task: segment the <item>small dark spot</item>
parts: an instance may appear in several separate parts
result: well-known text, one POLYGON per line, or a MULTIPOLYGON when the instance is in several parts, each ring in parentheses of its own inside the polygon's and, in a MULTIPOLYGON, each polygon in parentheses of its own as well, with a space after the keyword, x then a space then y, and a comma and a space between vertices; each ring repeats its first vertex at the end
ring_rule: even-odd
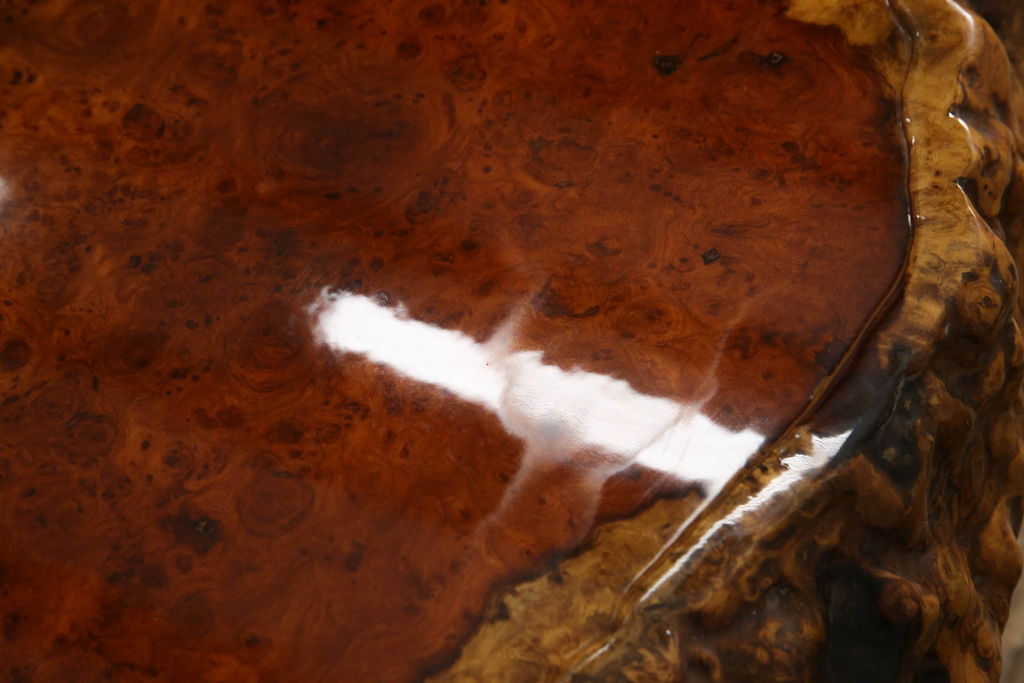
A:
POLYGON ((602 241, 598 241, 587 244, 586 249, 593 255, 600 258, 622 254, 622 249, 614 246, 610 246, 602 241))
POLYGON ((297 427, 292 423, 286 420, 275 422, 265 433, 268 440, 272 443, 296 444, 301 440, 304 434, 303 430, 297 427))
POLYGON ((115 341, 115 354, 126 369, 135 370, 143 370, 153 363, 161 344, 157 334, 139 331, 133 331, 125 334, 115 341))
POLYGON ((718 260, 722 257, 721 253, 716 249, 712 248, 701 255, 704 265, 708 265, 718 260))
POLYGON ((201 514, 193 515, 182 509, 177 515, 165 517, 161 521, 161 526, 172 534, 178 542, 188 546, 199 555, 204 555, 223 539, 218 521, 201 514))
POLYGON ((24 616, 16 613, 13 613, 4 615, 3 620, 3 638, 9 642, 14 642, 18 640, 19 634, 18 632, 21 625, 25 620, 24 616))
POLYGON ((788 61, 788 57, 782 53, 777 51, 772 51, 766 55, 760 56, 758 61, 761 65, 776 68, 780 67, 788 61))
POLYGON ((444 7, 436 2, 421 9, 419 13, 419 19, 429 26, 437 26, 443 23, 447 18, 447 13, 444 7))
POLYGON ((7 371, 13 371, 19 369, 27 364, 31 355, 31 349, 25 341, 19 340, 11 340, 4 345, 0 351, 0 367, 7 371))
POLYGON ((417 43, 413 41, 403 41, 398 46, 397 53, 399 58, 406 61, 414 59, 422 53, 422 47, 417 43))
POLYGON ((487 72, 483 69, 478 57, 474 55, 465 55, 457 59, 447 71, 448 80, 458 89, 464 91, 475 89, 487 76, 487 72))
POLYGON ((680 57, 673 55, 657 55, 652 61, 654 67, 661 75, 666 76, 670 75, 678 69, 681 63, 680 57))
POLYGON ((538 137, 528 141, 528 146, 532 155, 536 155, 546 147, 549 145, 549 141, 542 137, 538 137))
POLYGON ((405 212, 406 220, 411 224, 418 224, 423 223, 431 219, 441 210, 444 199, 441 193, 430 190, 422 190, 418 194, 415 200, 408 205, 405 212))
POLYGON ((534 308, 547 317, 587 318, 596 315, 600 312, 600 305, 594 305, 582 311, 577 311, 565 297, 553 287, 550 279, 531 301, 534 308))
POLYGON ((346 569, 353 572, 357 571, 364 559, 363 553, 359 549, 355 549, 345 555, 343 559, 346 569))
POLYGON ((121 122, 126 136, 135 141, 149 141, 161 137, 164 126, 164 122, 161 116, 155 111, 143 104, 137 103, 130 108, 124 115, 121 122))

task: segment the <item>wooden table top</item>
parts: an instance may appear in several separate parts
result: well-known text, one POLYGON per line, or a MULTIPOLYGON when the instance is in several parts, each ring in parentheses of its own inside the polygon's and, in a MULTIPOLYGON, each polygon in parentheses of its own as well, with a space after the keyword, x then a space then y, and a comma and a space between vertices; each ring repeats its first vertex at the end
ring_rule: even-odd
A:
POLYGON ((584 0, 269 2, 87 0, 7 4, 0 15, 0 571, 4 663, 14 680, 409 681, 444 672, 482 623, 501 618, 503 594, 585 548, 597 530, 668 500, 693 513, 715 496, 757 451, 780 436, 843 364, 900 279, 910 237, 904 136, 893 95, 866 50, 851 46, 839 29, 795 22, 781 3, 751 0, 664 3, 584 0))

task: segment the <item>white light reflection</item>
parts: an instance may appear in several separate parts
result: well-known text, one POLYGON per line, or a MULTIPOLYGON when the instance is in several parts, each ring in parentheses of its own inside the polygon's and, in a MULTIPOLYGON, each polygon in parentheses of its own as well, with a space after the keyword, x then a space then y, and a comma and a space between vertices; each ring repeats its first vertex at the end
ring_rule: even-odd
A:
POLYGON ((312 311, 318 316, 316 328, 322 341, 340 352, 356 353, 412 379, 438 386, 461 398, 491 409, 510 433, 524 440, 527 459, 541 455, 546 458, 568 457, 585 449, 597 450, 616 459, 612 469, 618 470, 635 463, 684 479, 704 483, 712 496, 747 460, 763 442, 763 436, 751 430, 732 431, 718 425, 701 413, 699 405, 685 405, 672 400, 638 393, 627 382, 596 373, 579 370, 566 371, 542 361, 541 351, 512 351, 509 344, 515 321, 510 321, 484 344, 457 331, 446 330, 408 318, 402 308, 386 308, 363 296, 349 294, 331 295, 325 293, 312 311))
POLYGON ((853 429, 837 435, 828 437, 812 436, 811 454, 798 453, 782 460, 785 471, 770 482, 754 496, 711 526, 693 546, 674 563, 673 567, 648 589, 640 601, 647 601, 662 586, 673 577, 678 575, 689 562, 695 553, 701 549, 725 527, 737 524, 745 515, 766 505, 780 493, 787 490, 810 473, 826 464, 840 451, 853 429))

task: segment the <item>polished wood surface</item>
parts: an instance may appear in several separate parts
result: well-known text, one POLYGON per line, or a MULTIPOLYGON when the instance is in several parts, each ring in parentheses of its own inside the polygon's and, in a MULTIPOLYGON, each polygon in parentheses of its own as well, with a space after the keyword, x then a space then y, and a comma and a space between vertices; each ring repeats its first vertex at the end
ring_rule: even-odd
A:
POLYGON ((0 334, 0 657, 8 680, 411 681, 445 669, 504 589, 580 547, 601 523, 630 516, 663 496, 703 500, 804 410, 817 387, 838 369, 898 279, 908 238, 904 148, 895 102, 865 53, 848 45, 839 30, 796 23, 777 2, 220 2, 88 1, 8 3, 0 16, 0 334))

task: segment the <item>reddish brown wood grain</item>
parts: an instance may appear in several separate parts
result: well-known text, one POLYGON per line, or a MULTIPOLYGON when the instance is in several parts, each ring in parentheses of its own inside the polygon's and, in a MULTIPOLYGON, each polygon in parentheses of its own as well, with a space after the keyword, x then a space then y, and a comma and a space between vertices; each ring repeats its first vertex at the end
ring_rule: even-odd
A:
POLYGON ((679 495, 693 484, 627 465, 594 479, 595 452, 563 448, 522 476, 523 444, 490 410, 355 354, 339 354, 316 340, 313 306, 326 288, 362 295, 413 319, 484 342, 514 320, 514 349, 542 351, 544 363, 624 379, 638 393, 692 404, 724 427, 775 436, 800 412, 890 290, 902 264, 907 233, 903 151, 895 110, 866 57, 846 47, 838 31, 796 24, 773 2, 175 2, 89 0, 5 5, 0 32, 0 567, 3 676, 16 680, 403 681, 448 662, 501 586, 576 548, 600 521, 633 513, 659 495, 679 495))

